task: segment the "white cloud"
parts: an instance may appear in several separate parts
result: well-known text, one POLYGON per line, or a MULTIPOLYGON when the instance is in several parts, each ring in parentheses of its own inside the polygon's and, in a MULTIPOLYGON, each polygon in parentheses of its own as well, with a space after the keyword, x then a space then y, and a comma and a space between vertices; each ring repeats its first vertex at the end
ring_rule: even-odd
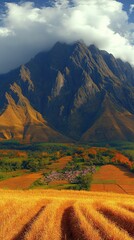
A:
POLYGON ((131 4, 130 7, 129 11, 130 13, 131 15, 134 10, 134 4, 131 4))
POLYGON ((36 8, 33 3, 28 2, 20 4, 10 3, 6 3, 6 12, 0 17, 1 21, 0 34, 0 72, 5 72, 18 66, 23 63, 27 62, 32 57, 40 51, 49 49, 58 41, 70 43, 79 40, 83 40, 87 45, 94 44, 98 47, 112 53, 117 57, 129 62, 134 65, 134 48, 133 43, 134 27, 133 23, 129 24, 127 13, 122 10, 122 4, 114 0, 72 0, 73 5, 69 4, 69 0, 56 0, 52 7, 36 8))

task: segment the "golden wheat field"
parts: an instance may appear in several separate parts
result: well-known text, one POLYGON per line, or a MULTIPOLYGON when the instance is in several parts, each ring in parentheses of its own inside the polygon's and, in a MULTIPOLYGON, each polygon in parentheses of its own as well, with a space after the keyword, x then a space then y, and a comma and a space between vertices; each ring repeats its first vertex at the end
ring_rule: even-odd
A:
POLYGON ((130 240, 134 239, 134 196, 130 195, 109 193, 78 191, 34 190, 22 191, 4 190, 0 190, 0 240, 91 240, 130 240))

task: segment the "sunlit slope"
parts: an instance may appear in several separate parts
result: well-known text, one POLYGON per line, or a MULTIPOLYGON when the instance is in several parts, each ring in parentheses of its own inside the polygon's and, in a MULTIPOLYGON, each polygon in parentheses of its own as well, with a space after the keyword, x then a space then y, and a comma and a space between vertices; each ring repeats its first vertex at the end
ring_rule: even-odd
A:
POLYGON ((103 141, 108 140, 112 141, 112 139, 120 140, 121 139, 124 141, 128 140, 131 141, 133 137, 134 131, 134 118, 133 114, 132 114, 123 108, 122 107, 120 112, 118 107, 116 108, 108 96, 107 95, 104 99, 100 113, 98 117, 94 123, 83 135, 81 139, 83 142, 87 142, 91 139, 95 142, 97 137, 98 141, 103 141))
POLYGON ((23 95, 20 87, 15 83, 14 84, 10 86, 10 94, 6 93, 7 104, 5 109, 4 110, 0 115, 0 140, 6 139, 4 140, 16 139, 28 141, 40 141, 49 142, 49 140, 55 141, 57 142, 59 141, 64 142, 68 139, 50 127, 47 122, 43 119, 42 115, 33 108, 30 103, 28 99, 23 95), (14 99, 15 97, 16 101, 14 99))
POLYGON ((130 240, 134 239, 134 196, 128 195, 100 193, 94 193, 82 191, 56 191, 52 190, 44 191, 9 191, 0 190, 0 240, 31 240, 35 239, 42 240, 91 240, 89 239, 98 240, 130 240))

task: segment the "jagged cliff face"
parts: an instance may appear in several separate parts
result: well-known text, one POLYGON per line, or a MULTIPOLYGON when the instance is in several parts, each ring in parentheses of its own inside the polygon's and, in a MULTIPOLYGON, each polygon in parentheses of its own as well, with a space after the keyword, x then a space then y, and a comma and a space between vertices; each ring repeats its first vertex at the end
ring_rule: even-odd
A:
POLYGON ((1 110, 0 123, 0 138, 8 139, 12 138, 27 139, 37 141, 62 141, 67 140, 63 135, 82 142, 95 141, 130 140, 134 140, 134 69, 128 63, 124 63, 120 60, 115 58, 110 54, 104 51, 100 51, 93 45, 88 48, 82 43, 78 43, 70 45, 58 43, 48 52, 44 52, 39 54, 27 64, 7 74, 0 76, 1 85, 0 94, 0 106, 1 110), (8 120, 10 117, 10 125, 8 120))
MULTIPOLYGON (((55 141, 59 142, 61 141, 66 142, 68 139, 50 127, 47 122, 43 119, 42 115, 32 107, 29 101, 22 93, 21 87, 16 84, 18 83, 13 83, 13 85, 10 85, 10 91, 5 93, 5 98, 6 96, 7 103, 5 108, 1 114, 0 119, 0 140, 7 139, 7 140, 14 139, 22 140, 27 141, 46 141, 44 142, 55 141)), ((30 80, 28 84, 31 88, 28 87, 28 89, 33 90, 33 85, 30 80)), ((24 79, 22 80, 25 80, 25 78, 23 75, 24 79)))

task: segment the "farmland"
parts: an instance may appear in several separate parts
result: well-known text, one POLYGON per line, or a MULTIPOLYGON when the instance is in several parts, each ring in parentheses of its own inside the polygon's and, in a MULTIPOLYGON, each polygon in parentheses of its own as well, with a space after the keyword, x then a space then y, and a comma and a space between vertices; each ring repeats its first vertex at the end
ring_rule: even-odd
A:
POLYGON ((91 239, 96 240, 130 240, 134 239, 134 196, 128 195, 105 193, 80 191, 73 191, 41 190, 16 191, 10 190, 0 190, 0 239, 3 240, 49 240, 87 240, 91 239))
MULTIPOLYGON (((6 143, 3 148, 0 149, 0 188, 7 189, 32 189, 36 188, 51 189, 58 189, 89 190, 91 185, 91 190, 96 191, 108 191, 133 194, 133 186, 130 182, 134 176, 132 173, 134 170, 134 163, 132 155, 129 158, 131 147, 130 145, 126 155, 112 147, 90 147, 85 145, 65 144, 41 144, 33 145, 15 144, 10 146, 6 143), (125 171, 128 176, 123 180, 122 176, 119 183, 116 178, 117 175, 125 171), (106 176, 106 179, 101 179, 101 175, 106 176), (109 179, 112 174, 115 179, 109 179), (100 167, 101 171, 97 171, 100 167), (97 176, 100 172, 100 177, 97 176)), ((126 150, 123 147, 123 152, 126 150)))
POLYGON ((25 174, 21 176, 16 177, 5 180, 0 182, 0 188, 15 189, 26 189, 30 187, 32 183, 41 177, 41 173, 32 173, 30 174, 25 174))
POLYGON ((134 174, 130 172, 124 167, 120 166, 106 165, 104 166, 103 166, 94 174, 92 183, 91 187, 91 191, 95 191, 110 192, 125 193, 130 194, 134 194, 134 174))
POLYGON ((32 146, 18 146, 22 149, 0 149, 0 240, 130 240, 134 239, 134 176, 133 169, 134 165, 133 158, 126 154, 116 149, 104 147, 96 147, 68 145, 39 144, 36 149, 32 146), (69 189, 76 189, 74 191, 69 189))

